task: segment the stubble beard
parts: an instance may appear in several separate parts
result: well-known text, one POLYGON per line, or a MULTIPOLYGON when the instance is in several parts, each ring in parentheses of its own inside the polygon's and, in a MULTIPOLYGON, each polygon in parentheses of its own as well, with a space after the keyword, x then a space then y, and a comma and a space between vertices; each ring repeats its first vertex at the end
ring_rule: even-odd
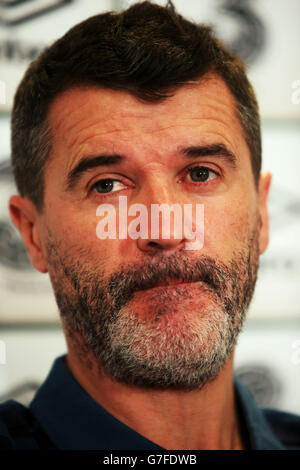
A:
MULTIPOLYGON (((190 390, 203 388, 207 383, 215 379, 233 351, 238 336, 243 326, 247 310, 253 295, 256 281, 259 255, 258 244, 258 228, 255 229, 246 246, 238 251, 228 264, 207 256, 192 256, 185 251, 180 251, 168 256, 161 254, 147 261, 142 265, 132 264, 124 266, 107 278, 103 274, 87 268, 88 264, 81 261, 74 261, 74 256, 70 256, 49 236, 47 247, 50 276, 65 332, 71 338, 78 334, 82 341, 76 343, 78 357, 83 357, 87 352, 92 354, 100 375, 104 372, 117 381, 127 384, 146 388, 190 390), (151 289, 167 279, 183 281, 189 284, 151 289), (143 299, 136 303, 136 295, 143 299)), ((84 256, 79 256, 78 260, 85 260, 84 256)))

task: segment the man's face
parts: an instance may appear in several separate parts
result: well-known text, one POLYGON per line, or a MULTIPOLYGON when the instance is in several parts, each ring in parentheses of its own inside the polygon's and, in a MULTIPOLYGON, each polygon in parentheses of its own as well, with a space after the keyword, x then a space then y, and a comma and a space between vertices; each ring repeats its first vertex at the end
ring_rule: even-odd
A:
POLYGON ((222 80, 214 78, 179 90, 173 96, 160 103, 143 103, 127 93, 94 88, 70 89, 55 100, 48 116, 53 135, 53 150, 45 174, 45 203, 43 213, 36 216, 36 232, 41 248, 41 258, 32 261, 39 270, 49 272, 69 343, 79 349, 75 352, 81 359, 86 351, 100 369, 120 381, 140 386, 192 388, 200 387, 217 375, 231 353, 254 289, 259 255, 267 246, 266 182, 262 180, 259 192, 255 189, 249 153, 234 107, 233 99, 222 80), (204 205, 204 246, 200 250, 186 251, 184 238, 109 239, 99 240, 95 234, 99 219, 95 211, 100 204, 111 203, 118 213, 118 197, 126 195, 128 207, 136 203, 145 205, 149 212, 152 204, 204 205), (103 156, 121 156, 79 173, 69 186, 70 175, 81 159, 103 156), (216 146, 223 150, 201 155, 198 147, 216 146))

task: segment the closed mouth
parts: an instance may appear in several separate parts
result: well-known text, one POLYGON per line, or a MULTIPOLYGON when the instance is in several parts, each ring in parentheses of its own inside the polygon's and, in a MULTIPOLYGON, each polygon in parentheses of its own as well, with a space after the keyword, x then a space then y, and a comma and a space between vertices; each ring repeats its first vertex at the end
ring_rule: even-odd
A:
POLYGON ((174 287, 180 285, 191 284, 195 284, 195 281, 190 281, 174 280, 170 280, 168 281, 163 281, 152 286, 139 289, 139 291, 141 291, 153 289, 161 287, 174 287))

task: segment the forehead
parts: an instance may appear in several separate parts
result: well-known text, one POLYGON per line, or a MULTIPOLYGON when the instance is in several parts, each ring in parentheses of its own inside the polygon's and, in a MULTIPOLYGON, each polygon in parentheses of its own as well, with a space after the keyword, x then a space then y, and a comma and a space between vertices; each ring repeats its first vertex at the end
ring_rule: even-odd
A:
POLYGON ((203 80, 179 88, 172 96, 157 103, 143 102, 129 93, 95 87, 79 87, 68 90, 57 97, 52 104, 48 117, 53 137, 53 148, 58 151, 64 149, 68 156, 67 167, 77 158, 79 154, 100 143, 109 147, 119 145, 152 146, 159 145, 163 153, 167 151, 174 142, 174 146, 179 139, 200 138, 204 143, 207 139, 213 142, 217 139, 226 143, 235 151, 242 146, 247 150, 243 133, 237 114, 235 102, 233 97, 223 80, 215 76, 208 76, 203 80))

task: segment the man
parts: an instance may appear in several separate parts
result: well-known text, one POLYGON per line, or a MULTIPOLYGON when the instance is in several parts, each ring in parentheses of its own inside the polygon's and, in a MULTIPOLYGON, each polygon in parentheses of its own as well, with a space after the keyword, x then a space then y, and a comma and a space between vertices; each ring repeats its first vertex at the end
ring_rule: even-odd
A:
MULTIPOLYGON (((286 413, 258 409, 246 389, 232 377, 234 348, 253 294, 260 255, 268 246, 268 219, 267 198, 272 176, 260 173, 261 161, 260 125, 256 99, 241 61, 215 39, 209 27, 195 25, 179 16, 170 4, 165 8, 144 1, 119 14, 107 13, 93 17, 74 27, 31 64, 16 93, 12 118, 12 161, 19 195, 11 196, 9 204, 12 220, 21 233, 33 266, 42 273, 49 273, 61 317, 68 350, 67 355, 57 359, 48 377, 27 409, 12 400, 0 406, 2 446, 9 448, 106 449, 283 449, 299 447, 300 418, 286 413), (153 205, 204 207, 204 242, 198 249, 188 249, 189 236, 174 223, 167 238, 159 224, 158 237, 153 236, 151 216, 147 233, 137 226, 137 236, 98 237, 99 207, 109 206, 121 220, 119 205, 122 195, 129 207, 139 203, 151 213, 153 205)), ((194 209, 191 229, 198 226, 194 209)))

